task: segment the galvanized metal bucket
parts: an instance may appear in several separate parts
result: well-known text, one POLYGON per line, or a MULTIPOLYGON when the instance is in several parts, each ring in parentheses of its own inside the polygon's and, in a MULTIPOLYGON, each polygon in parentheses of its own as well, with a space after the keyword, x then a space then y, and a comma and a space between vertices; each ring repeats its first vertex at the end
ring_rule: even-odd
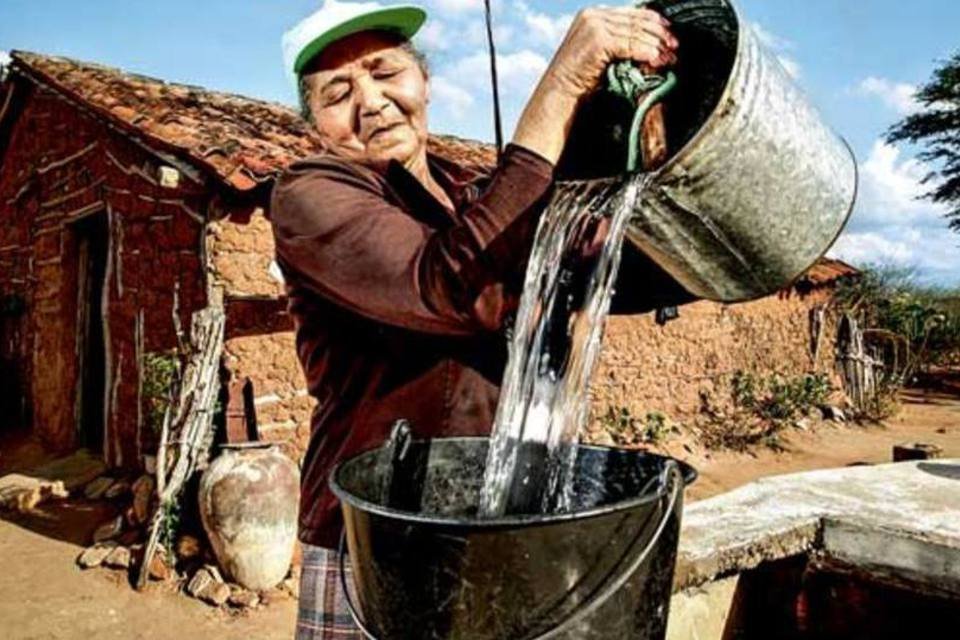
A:
POLYGON ((671 157, 657 172, 652 186, 638 204, 627 237, 689 291, 699 297, 728 302, 748 300, 768 295, 792 283, 824 254, 838 237, 851 211, 857 191, 857 164, 848 145, 829 129, 773 53, 765 49, 757 35, 729 0, 658 0, 649 4, 669 19, 680 43, 680 61, 675 71, 680 82, 664 106, 671 157))

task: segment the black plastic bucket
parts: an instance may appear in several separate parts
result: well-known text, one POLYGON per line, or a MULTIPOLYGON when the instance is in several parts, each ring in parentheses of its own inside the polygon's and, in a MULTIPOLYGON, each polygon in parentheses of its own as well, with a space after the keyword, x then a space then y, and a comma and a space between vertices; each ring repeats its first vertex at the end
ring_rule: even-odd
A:
POLYGON ((354 570, 355 618, 368 637, 383 640, 450 639, 479 640, 610 639, 662 639, 665 634, 683 502, 683 487, 697 478, 693 468, 672 459, 640 452, 593 447, 578 448, 574 509, 566 514, 517 516, 483 521, 475 517, 489 442, 485 438, 460 438, 413 442, 413 455, 423 463, 414 489, 420 509, 408 511, 385 507, 380 503, 379 449, 339 464, 332 474, 331 487, 342 503, 350 561, 354 570))

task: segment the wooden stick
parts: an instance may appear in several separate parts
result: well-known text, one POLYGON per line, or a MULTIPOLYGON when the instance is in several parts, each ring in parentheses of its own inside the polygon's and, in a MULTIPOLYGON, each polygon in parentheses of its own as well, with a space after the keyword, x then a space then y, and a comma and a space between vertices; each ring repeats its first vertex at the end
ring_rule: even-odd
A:
POLYGON ((136 585, 141 590, 149 577, 149 566, 157 550, 167 507, 175 501, 191 476, 205 464, 213 439, 213 416, 219 391, 220 361, 223 348, 225 321, 224 309, 217 307, 208 307, 192 315, 190 343, 183 339, 178 316, 178 307, 175 295, 174 314, 176 318, 174 325, 183 348, 180 353, 185 356, 181 375, 177 376, 177 391, 165 413, 157 459, 157 491, 159 506, 151 520, 148 539, 136 585), (168 476, 167 451, 175 444, 176 458, 168 476))

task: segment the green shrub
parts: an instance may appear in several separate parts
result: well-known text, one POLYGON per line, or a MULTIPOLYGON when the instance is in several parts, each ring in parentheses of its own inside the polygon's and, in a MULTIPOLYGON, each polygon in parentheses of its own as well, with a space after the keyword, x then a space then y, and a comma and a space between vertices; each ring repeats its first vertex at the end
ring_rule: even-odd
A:
POLYGON ((622 444, 657 444, 665 440, 671 430, 667 417, 663 413, 655 411, 646 413, 644 420, 632 415, 629 409, 623 406, 615 407, 611 405, 600 419, 600 423, 607 432, 622 444))
POLYGON ((180 364, 176 354, 171 352, 145 353, 143 360, 142 400, 144 407, 146 424, 154 433, 159 434, 162 427, 165 413, 170 403, 170 395, 178 377, 180 364))

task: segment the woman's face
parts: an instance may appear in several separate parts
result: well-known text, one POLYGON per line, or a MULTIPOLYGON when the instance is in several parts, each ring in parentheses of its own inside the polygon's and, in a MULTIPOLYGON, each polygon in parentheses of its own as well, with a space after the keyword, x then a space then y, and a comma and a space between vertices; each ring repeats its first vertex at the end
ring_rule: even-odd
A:
POLYGON ((427 105, 429 98, 427 78, 418 61, 395 37, 383 32, 363 32, 343 39, 328 47, 305 72, 305 79, 310 85, 309 105, 314 117, 315 125, 328 150, 339 156, 381 169, 393 159, 408 167, 425 152, 427 140, 427 105))

